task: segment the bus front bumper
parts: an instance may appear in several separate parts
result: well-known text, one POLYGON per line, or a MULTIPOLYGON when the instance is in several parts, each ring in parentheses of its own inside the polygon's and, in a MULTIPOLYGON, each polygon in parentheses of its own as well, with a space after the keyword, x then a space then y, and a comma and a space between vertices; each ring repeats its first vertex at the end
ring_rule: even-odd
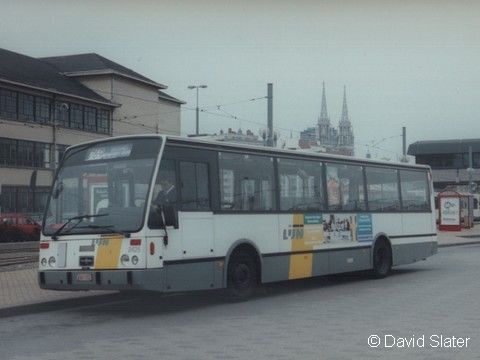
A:
POLYGON ((165 291, 165 272, 163 268, 160 269, 124 270, 60 270, 38 271, 38 281, 40 288, 45 289, 73 291, 71 290, 146 290, 165 291))

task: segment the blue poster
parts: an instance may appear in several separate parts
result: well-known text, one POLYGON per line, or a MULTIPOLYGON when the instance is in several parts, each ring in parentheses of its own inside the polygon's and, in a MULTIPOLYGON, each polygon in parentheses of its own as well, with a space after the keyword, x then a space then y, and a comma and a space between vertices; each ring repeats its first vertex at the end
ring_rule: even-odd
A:
POLYGON ((370 214, 358 214, 357 221, 358 221, 357 226, 357 238, 359 242, 364 241, 372 241, 373 239, 372 219, 372 215, 370 214))

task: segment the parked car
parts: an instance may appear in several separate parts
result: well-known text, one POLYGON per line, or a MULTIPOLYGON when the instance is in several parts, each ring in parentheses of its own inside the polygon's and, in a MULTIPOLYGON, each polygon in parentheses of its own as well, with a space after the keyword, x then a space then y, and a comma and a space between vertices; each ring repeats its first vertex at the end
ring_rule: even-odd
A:
POLYGON ((41 227, 36 221, 26 214, 20 213, 4 213, 0 215, 0 242, 34 241, 38 241, 41 227))

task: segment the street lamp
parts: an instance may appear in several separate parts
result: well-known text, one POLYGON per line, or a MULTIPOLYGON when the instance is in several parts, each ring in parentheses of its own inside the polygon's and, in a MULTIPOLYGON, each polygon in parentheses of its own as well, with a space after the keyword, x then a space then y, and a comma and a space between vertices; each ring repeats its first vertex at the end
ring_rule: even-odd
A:
POLYGON ((207 88, 207 85, 192 85, 188 86, 188 89, 196 89, 196 135, 199 135, 199 113, 198 100, 198 96, 199 88, 203 88, 201 89, 207 88))

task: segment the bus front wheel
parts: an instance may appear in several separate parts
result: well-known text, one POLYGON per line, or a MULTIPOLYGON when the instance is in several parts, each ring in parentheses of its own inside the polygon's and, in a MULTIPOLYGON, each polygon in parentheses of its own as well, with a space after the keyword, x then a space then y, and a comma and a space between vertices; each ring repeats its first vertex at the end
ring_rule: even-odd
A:
POLYGON ((258 284, 257 273, 255 262, 248 252, 241 251, 233 254, 228 266, 227 281, 227 292, 228 296, 231 301, 244 301, 252 296, 258 284))
POLYGON ((383 239, 379 239, 375 244, 373 251, 373 265, 372 274, 374 278, 384 278, 390 273, 392 265, 392 253, 391 248, 387 240, 383 239))

